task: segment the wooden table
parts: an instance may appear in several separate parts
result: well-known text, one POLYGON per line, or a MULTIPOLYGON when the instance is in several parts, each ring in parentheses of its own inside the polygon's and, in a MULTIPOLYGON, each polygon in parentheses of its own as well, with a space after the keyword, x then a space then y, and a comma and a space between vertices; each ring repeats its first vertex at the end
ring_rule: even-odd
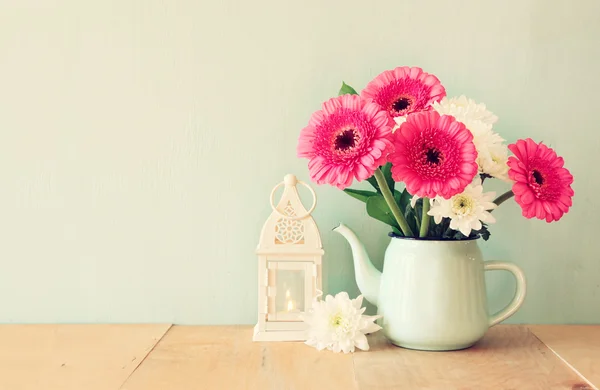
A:
POLYGON ((379 334, 370 336, 371 351, 344 355, 325 351, 319 352, 301 343, 255 343, 251 341, 251 326, 96 325, 0 325, 0 390, 40 389, 112 390, 262 389, 593 389, 600 384, 600 326, 501 325, 490 329, 482 341, 470 349, 452 352, 419 352, 393 347, 379 334))

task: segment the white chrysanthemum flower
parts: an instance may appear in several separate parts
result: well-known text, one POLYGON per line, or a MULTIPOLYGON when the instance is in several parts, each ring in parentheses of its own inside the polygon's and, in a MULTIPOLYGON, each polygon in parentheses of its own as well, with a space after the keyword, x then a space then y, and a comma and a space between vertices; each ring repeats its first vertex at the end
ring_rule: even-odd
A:
POLYGON ((482 222, 489 223, 496 223, 495 219, 488 210, 492 210, 498 206, 493 201, 496 194, 492 192, 483 193, 483 187, 477 178, 474 183, 468 185, 463 192, 448 199, 437 197, 433 199, 428 215, 433 216, 436 224, 439 224, 443 218, 451 218, 450 228, 459 231, 468 238, 472 230, 480 230, 482 227, 482 222))
POLYGON ((493 144, 488 147, 487 150, 483 151, 478 154, 477 162, 480 168, 480 172, 487 174, 492 177, 497 178, 506 182, 511 182, 508 176, 508 148, 503 144, 493 144))
POLYGON ((362 315, 366 308, 362 308, 362 295, 352 301, 346 292, 340 292, 335 297, 328 295, 324 301, 314 301, 311 309, 303 315, 304 322, 308 325, 307 338, 306 344, 314 347, 319 350, 328 349, 336 353, 341 351, 345 353, 354 352, 355 347, 365 351, 369 349, 368 341, 365 335, 380 330, 380 326, 373 322, 381 316, 370 316, 362 315))
POLYGON ((459 97, 449 98, 445 97, 439 102, 434 102, 432 106, 436 111, 442 115, 452 115, 470 129, 467 123, 470 124, 477 121, 490 126, 490 127, 497 122, 498 117, 491 112, 487 110, 486 105, 482 103, 477 103, 463 95, 459 97))
POLYGON ((485 151, 491 147, 492 145, 501 144, 505 141, 501 136, 493 131, 491 125, 485 124, 482 122, 475 122, 468 125, 464 123, 468 130, 470 130, 473 135, 473 143, 475 144, 477 151, 485 151))
POLYGON ((450 99, 445 98, 438 102, 433 103, 433 108, 441 115, 450 115, 463 124, 473 135, 474 139, 473 141, 478 151, 487 149, 490 145, 505 142, 500 136, 492 130, 492 125, 499 119, 494 114, 487 110, 485 105, 475 103, 472 99, 468 99, 464 96, 450 99))
POLYGON ((468 129, 473 135, 473 141, 479 156, 477 161, 479 168, 479 172, 487 174, 493 177, 497 177, 503 180, 507 180, 506 172, 508 169, 508 165, 503 173, 503 149, 506 150, 506 146, 503 144, 505 140, 492 130, 492 126, 499 118, 491 112, 487 110, 485 104, 481 103, 479 104, 463 95, 457 98, 445 98, 440 101, 433 104, 433 108, 440 114, 452 115, 468 129))

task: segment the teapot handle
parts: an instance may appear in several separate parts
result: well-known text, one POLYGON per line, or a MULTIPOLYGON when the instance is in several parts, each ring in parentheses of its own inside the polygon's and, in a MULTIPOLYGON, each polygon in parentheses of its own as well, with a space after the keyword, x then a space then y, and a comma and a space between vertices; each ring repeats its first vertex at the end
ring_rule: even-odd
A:
POLYGON ((512 263, 496 261, 484 262, 484 271, 503 270, 511 272, 516 280, 516 289, 515 294, 511 302, 503 309, 492 316, 489 320, 489 326, 491 327, 503 321, 511 316, 520 308, 524 301, 526 294, 526 280, 523 271, 516 265, 512 263))

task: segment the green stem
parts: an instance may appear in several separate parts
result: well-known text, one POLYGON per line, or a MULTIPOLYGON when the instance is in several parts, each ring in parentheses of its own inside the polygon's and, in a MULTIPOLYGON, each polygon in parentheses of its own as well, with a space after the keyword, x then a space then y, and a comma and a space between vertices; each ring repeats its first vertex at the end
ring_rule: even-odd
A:
POLYGON ((375 171, 374 175, 381 191, 401 230, 405 237, 415 237, 403 214, 399 208, 390 189, 380 168, 375 171))
POLYGON ((493 202, 494 203, 499 206, 501 204, 507 200, 514 196, 514 194, 511 189, 495 199, 493 202))
POLYGON ((422 213, 422 220, 421 224, 419 237, 422 238, 427 236, 429 227, 430 218, 431 217, 427 214, 430 208, 430 202, 428 198, 424 196, 423 200, 422 213))

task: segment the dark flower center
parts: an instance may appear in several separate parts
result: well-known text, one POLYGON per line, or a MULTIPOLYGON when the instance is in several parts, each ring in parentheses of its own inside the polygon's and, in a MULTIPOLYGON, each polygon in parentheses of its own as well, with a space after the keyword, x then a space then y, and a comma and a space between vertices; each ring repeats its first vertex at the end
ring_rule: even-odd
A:
POLYGON ((536 170, 535 169, 532 173, 532 175, 536 183, 536 184, 540 185, 540 186, 544 184, 544 178, 540 172, 536 170))
POLYGON ((334 142, 334 146, 335 150, 341 151, 345 151, 352 148, 356 145, 356 138, 354 129, 347 129, 342 132, 336 136, 336 138, 334 142))
POLYGON ((404 110, 408 108, 411 104, 411 100, 405 97, 401 97, 393 103, 392 102, 392 107, 394 110, 399 112, 404 110))
POLYGON ((429 148, 426 152, 426 158, 428 163, 434 165, 436 165, 440 163, 440 154, 441 154, 439 150, 431 148, 429 148))

